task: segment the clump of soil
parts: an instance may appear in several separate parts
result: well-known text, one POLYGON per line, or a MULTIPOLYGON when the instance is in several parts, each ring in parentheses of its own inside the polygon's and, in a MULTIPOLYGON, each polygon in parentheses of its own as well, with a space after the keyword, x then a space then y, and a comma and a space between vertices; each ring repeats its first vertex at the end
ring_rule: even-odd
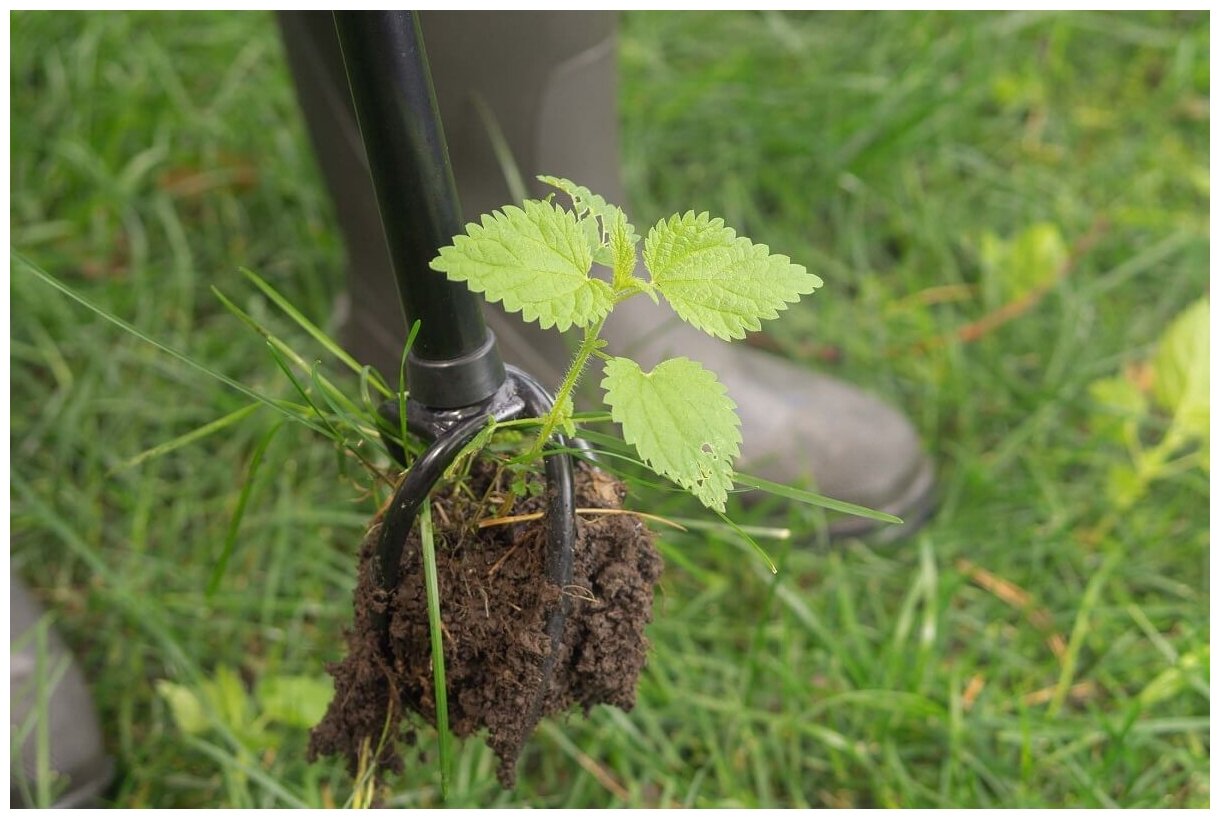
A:
MULTIPOLYGON (((663 567, 650 531, 633 515, 578 516, 572 586, 561 590, 545 577, 546 532, 543 519, 477 529, 477 521, 500 513, 492 501, 507 494, 503 478, 492 465, 477 462, 463 486, 434 493, 432 501, 442 615, 450 729, 462 739, 486 728, 487 741, 500 760, 497 776, 506 789, 514 786, 516 759, 539 718, 580 706, 585 712, 601 702, 628 710, 634 706, 637 680, 649 646, 642 632, 651 618, 654 585, 663 567), (554 648, 545 634, 545 616, 561 595, 569 595, 571 605, 560 647, 554 648), (543 692, 542 663, 552 650, 558 651, 549 685, 543 692)), ((371 567, 381 522, 376 519, 361 548, 354 626, 346 635, 348 656, 327 668, 335 679, 336 694, 323 720, 311 733, 309 756, 344 755, 354 775, 363 745, 375 749, 389 729, 376 764, 381 771, 402 772, 404 763, 396 741, 414 743, 409 714, 435 725, 435 700, 421 549, 416 526, 403 549, 400 582, 394 596, 387 643, 374 625, 376 612, 385 612, 389 595, 376 588, 371 567)), ((627 491, 620 481, 582 463, 575 467, 577 508, 619 509, 627 491)), ((518 501, 506 516, 546 511, 543 496, 518 501)))

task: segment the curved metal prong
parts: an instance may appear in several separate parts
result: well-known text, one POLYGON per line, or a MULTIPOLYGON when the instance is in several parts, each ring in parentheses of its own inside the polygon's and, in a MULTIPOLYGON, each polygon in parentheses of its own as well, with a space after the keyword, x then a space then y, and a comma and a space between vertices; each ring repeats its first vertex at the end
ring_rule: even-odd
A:
MULTIPOLYGON (((431 445, 410 466, 384 515, 373 566, 374 580, 379 589, 390 594, 398 585, 402 550, 423 502, 463 448, 483 429, 491 418, 502 421, 525 416, 541 417, 553 406, 553 399, 533 377, 513 367, 508 367, 506 386, 482 410, 459 421, 453 421, 453 410, 435 412, 437 423, 429 424, 423 417, 430 411, 417 405, 409 407, 413 430, 435 436, 431 445)), ((563 451, 545 455, 544 466, 547 482, 547 538, 546 573, 549 580, 562 590, 571 585, 573 572, 575 532, 575 495, 572 458, 563 451)), ((549 680, 570 606, 568 595, 561 593, 558 603, 546 616, 546 632, 553 648, 544 662, 543 677, 549 680)), ((387 632, 391 601, 387 601, 386 609, 374 615, 380 632, 387 632)), ((553 436, 561 451, 569 445, 564 435, 553 436)))

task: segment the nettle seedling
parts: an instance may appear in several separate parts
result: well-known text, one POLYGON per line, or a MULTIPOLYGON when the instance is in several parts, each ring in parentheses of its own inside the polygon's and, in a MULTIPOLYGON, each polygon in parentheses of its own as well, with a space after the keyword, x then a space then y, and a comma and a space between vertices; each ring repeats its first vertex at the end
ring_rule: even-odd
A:
POLYGON ((632 297, 664 298, 683 321, 718 338, 736 341, 822 285, 821 279, 787 257, 738 235, 720 219, 692 212, 660 220, 643 239, 643 260, 648 279, 637 276, 637 248, 641 240, 622 209, 570 180, 540 175, 539 180, 559 190, 571 200, 570 209, 558 205, 554 194, 486 214, 440 251, 430 267, 547 329, 583 328, 583 338, 525 461, 536 458, 555 429, 574 434, 572 393, 592 357, 603 360, 605 400, 624 437, 650 468, 696 496, 704 505, 723 514, 742 440, 736 405, 713 373, 687 357, 668 358, 647 373, 632 359, 606 354, 601 330, 615 306, 632 297), (610 281, 594 276, 595 264, 610 269, 610 281))

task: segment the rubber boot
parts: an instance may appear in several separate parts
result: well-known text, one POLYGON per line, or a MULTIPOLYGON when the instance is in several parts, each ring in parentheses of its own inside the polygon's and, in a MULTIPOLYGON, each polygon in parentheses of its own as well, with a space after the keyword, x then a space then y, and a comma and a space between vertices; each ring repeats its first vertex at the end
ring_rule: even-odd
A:
POLYGON ((43 785, 55 808, 100 807, 99 798, 113 778, 113 762, 104 752, 99 724, 83 674, 32 594, 16 575, 10 575, 10 733, 12 745, 10 806, 14 807, 35 807, 39 798, 39 770, 49 773, 43 785))
MULTIPOLYGON (((462 207, 468 220, 513 201, 490 136, 486 111, 498 126, 532 195, 550 192, 534 179, 539 172, 567 177, 620 204, 626 203, 620 176, 617 110, 616 15, 611 12, 422 12, 421 23, 462 207)), ((633 356, 646 368, 674 354, 691 357, 715 372, 739 406, 744 444, 738 467, 778 482, 810 485, 826 495, 890 512, 906 519, 908 526, 883 530, 891 537, 911 530, 925 519, 933 506, 934 472, 908 419, 874 395, 741 344, 726 344, 681 323, 668 308, 638 297, 619 305, 603 331, 613 353, 633 356)), ((388 373, 396 371, 405 331, 358 131, 347 95, 342 61, 328 12, 280 13, 287 51, 306 121, 337 210, 349 252, 347 342, 354 355, 388 373)), ((572 346, 556 334, 519 320, 490 305, 486 316, 499 341, 504 358, 555 386, 561 380, 572 346)), ((843 518, 832 523, 831 536, 867 534, 876 526, 863 518, 843 518)))

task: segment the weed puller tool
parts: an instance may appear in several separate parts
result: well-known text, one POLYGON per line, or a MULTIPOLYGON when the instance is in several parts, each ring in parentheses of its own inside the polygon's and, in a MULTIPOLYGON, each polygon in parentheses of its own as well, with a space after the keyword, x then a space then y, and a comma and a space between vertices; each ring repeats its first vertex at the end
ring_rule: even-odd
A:
MULTIPOLYGON (((378 625, 386 641, 403 546, 423 502, 457 455, 489 422, 545 415, 554 401, 531 375, 502 363, 493 334, 486 328, 479 301, 466 287, 429 268, 429 261, 464 227, 417 17, 414 12, 334 12, 335 22, 400 295, 408 325, 419 319, 420 327, 406 364, 410 392, 406 404, 406 429, 430 444, 406 472, 385 514, 374 560, 374 577, 387 606, 378 625)), ((545 456, 547 491, 547 577, 561 588, 572 584, 575 500, 571 458, 561 452, 545 456)), ((567 595, 560 595, 545 619, 551 649, 542 665, 542 685, 533 708, 537 714, 551 677, 569 607, 567 595)), ((396 402, 389 401, 384 412, 396 429, 400 423, 396 402)), ((562 435, 553 436, 561 451, 568 445, 562 435)))

